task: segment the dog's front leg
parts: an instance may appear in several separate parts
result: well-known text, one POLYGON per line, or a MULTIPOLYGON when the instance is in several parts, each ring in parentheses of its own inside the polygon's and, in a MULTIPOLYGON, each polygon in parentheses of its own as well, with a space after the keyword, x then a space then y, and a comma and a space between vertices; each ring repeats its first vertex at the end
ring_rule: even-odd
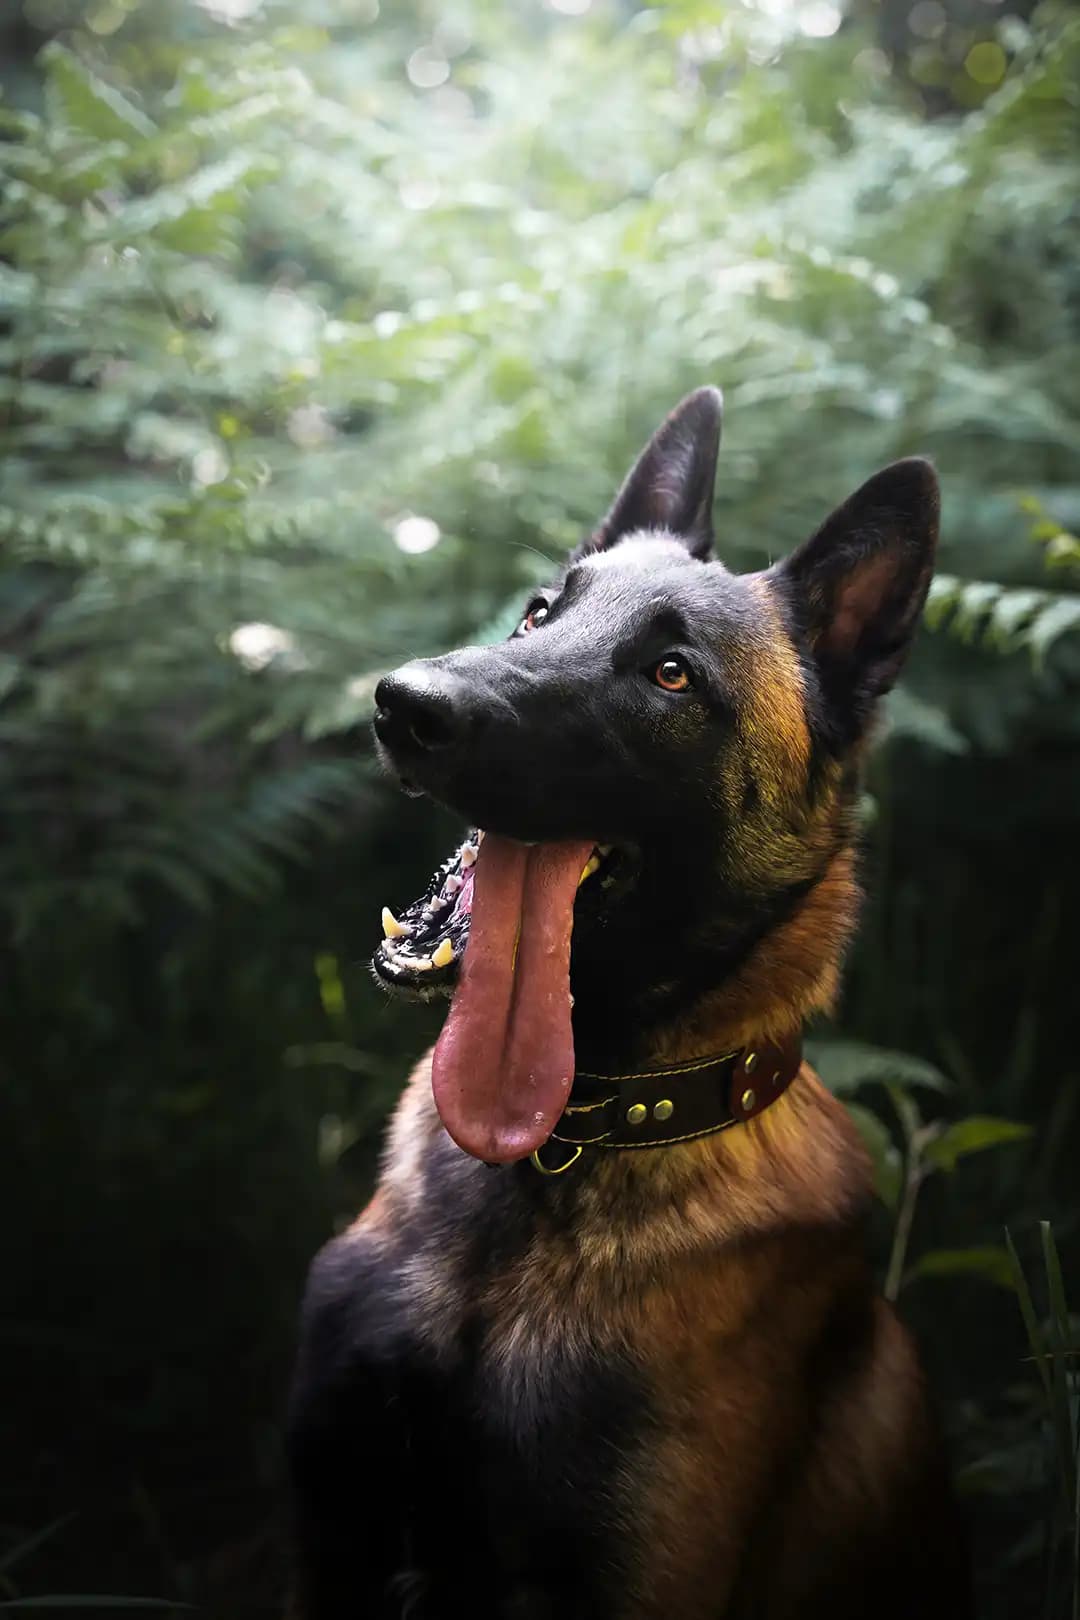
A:
POLYGON ((393 1620, 424 1615, 421 1577, 414 1567, 409 1542, 408 1479, 409 1443, 388 1314, 386 1281, 355 1239, 328 1245, 312 1269, 304 1311, 302 1337, 289 1414, 288 1445, 295 1517, 295 1620, 393 1620))

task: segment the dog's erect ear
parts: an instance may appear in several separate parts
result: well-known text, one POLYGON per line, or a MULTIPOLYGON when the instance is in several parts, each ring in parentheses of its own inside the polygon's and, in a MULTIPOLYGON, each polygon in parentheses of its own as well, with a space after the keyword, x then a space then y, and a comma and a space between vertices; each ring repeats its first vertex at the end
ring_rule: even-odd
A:
POLYGON ((681 539, 693 555, 703 559, 711 550, 713 535, 711 515, 722 420, 722 396, 718 388, 704 386, 687 396, 673 411, 649 441, 622 486, 608 514, 591 537, 580 546, 577 556, 610 547, 626 535, 639 530, 665 530, 681 539))
POLYGON ((913 458, 896 462, 876 474, 830 515, 809 540, 769 573, 788 596, 796 624, 815 659, 826 695, 857 724, 864 720, 868 706, 892 686, 903 663, 920 616, 931 577, 938 531, 939 491, 936 474, 928 461, 913 458))

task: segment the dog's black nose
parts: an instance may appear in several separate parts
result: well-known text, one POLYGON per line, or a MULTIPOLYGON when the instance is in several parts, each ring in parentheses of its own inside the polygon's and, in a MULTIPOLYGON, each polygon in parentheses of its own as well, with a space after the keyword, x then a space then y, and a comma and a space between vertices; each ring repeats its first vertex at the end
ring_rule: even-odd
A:
POLYGON ((465 723, 464 708, 450 678, 424 661, 414 661, 382 679, 376 688, 374 727, 379 739, 388 749, 426 752, 448 747, 461 736, 465 723))

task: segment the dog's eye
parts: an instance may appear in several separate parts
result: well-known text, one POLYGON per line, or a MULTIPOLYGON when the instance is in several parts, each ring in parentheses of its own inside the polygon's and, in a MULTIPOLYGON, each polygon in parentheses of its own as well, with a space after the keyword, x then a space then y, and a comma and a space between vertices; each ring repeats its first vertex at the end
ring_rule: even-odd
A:
POLYGON ((548 604, 542 600, 538 600, 530 606, 519 626, 519 633, 526 633, 539 627, 547 617, 549 612, 548 604))
POLYGON ((668 692, 680 693, 689 689, 692 684, 692 675, 684 660, 676 656, 670 656, 661 661, 652 671, 652 678, 655 684, 668 692))

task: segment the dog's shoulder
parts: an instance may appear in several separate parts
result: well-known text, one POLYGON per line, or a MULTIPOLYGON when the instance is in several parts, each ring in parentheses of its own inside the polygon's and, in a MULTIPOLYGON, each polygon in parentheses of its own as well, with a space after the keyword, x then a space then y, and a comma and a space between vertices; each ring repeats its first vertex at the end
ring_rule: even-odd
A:
POLYGON ((512 1217, 500 1198, 500 1185, 492 1172, 460 1151, 445 1133, 431 1099, 430 1054, 419 1062, 400 1098, 389 1127, 380 1178, 372 1200, 350 1227, 323 1247, 310 1267, 301 1316, 303 1347, 327 1377, 364 1361, 396 1361, 417 1356, 445 1360, 461 1339, 468 1316, 475 1307, 482 1249, 514 1241, 512 1217))
POLYGON ((396 1288, 394 1269, 383 1250, 376 1228, 357 1223, 352 1229, 328 1242, 313 1260, 309 1270, 301 1312, 301 1355, 298 1375, 302 1378, 309 1368, 313 1377, 335 1383, 349 1378, 358 1360, 363 1357, 391 1360, 401 1352, 404 1325, 396 1288))

